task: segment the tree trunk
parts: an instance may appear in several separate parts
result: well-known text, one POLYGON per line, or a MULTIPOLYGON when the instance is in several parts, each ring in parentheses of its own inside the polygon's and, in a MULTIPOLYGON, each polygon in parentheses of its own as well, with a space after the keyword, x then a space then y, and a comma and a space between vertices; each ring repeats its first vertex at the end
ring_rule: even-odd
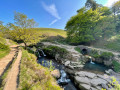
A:
POLYGON ((27 45, 24 41, 25 49, 26 50, 27 49, 27 45))

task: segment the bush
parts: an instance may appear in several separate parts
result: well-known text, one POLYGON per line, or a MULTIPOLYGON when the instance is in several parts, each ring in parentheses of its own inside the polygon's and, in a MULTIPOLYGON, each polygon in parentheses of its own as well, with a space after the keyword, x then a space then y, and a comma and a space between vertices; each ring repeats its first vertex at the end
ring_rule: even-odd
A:
POLYGON ((0 44, 0 48, 1 50, 5 50, 9 49, 9 46, 5 45, 1 43, 0 44))
POLYGON ((50 46, 52 45, 48 46, 48 47, 43 49, 45 53, 52 57, 56 57, 55 56, 57 52, 61 57, 64 57, 68 52, 66 49, 58 47, 59 46, 50 46))
POLYGON ((2 58, 7 55, 10 51, 10 50, 9 46, 5 45, 1 43, 0 44, 0 58, 2 58))
POLYGON ((109 52, 104 52, 100 55, 100 59, 101 58, 105 60, 109 59, 114 56, 113 53, 109 52))
POLYGON ((112 63, 114 67, 114 71, 116 72, 120 72, 120 63, 114 60, 113 61, 112 63))

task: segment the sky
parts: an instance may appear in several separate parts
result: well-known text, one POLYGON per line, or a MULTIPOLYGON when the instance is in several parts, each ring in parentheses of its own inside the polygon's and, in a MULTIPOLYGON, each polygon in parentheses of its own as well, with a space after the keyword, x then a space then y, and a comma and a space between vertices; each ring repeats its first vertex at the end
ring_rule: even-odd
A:
MULTIPOLYGON (((51 28, 64 29, 67 22, 71 17, 77 14, 77 12, 76 11, 85 5, 86 0, 1 0, 0 3, 0 21, 3 21, 4 23, 5 24, 9 22, 15 23, 14 22, 14 13, 15 11, 18 12, 22 13, 26 15, 31 19, 32 17, 38 24, 39 22, 39 26, 37 27, 47 28, 51 28)), ((111 7, 114 2, 119 1, 117 0, 94 0, 98 3, 106 6, 111 7)))

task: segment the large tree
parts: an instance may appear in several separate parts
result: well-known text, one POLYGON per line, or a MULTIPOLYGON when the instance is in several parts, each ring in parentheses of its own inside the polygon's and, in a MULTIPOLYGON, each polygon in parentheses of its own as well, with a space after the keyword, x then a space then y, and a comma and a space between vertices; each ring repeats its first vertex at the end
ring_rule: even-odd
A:
MULTIPOLYGON (((105 19, 105 17, 109 16, 111 14, 110 10, 106 7, 100 7, 95 10, 89 9, 91 10, 85 10, 85 8, 82 8, 76 12, 78 12, 78 14, 72 17, 67 23, 65 28, 67 31, 68 38, 67 39, 72 43, 91 43, 93 41, 97 40, 103 36, 103 34, 104 30, 108 29, 110 28, 108 28, 103 25, 102 25, 103 27, 98 30, 97 27, 96 29, 97 24, 103 24, 100 21, 100 20, 105 19)), ((105 24, 104 20, 103 20, 104 24, 105 24)), ((108 34, 110 34, 109 32, 108 34)), ((107 25, 108 27, 108 24, 107 25)))
POLYGON ((23 14, 19 13, 15 13, 14 20, 15 20, 15 24, 10 23, 6 26, 10 27, 8 28, 11 29, 10 34, 11 34, 11 38, 15 40, 18 40, 19 42, 19 40, 23 42, 25 46, 26 49, 27 45, 34 44, 40 41, 38 40, 40 39, 38 34, 35 30, 31 29, 36 26, 36 21, 35 23, 34 19, 31 19, 27 18, 27 16, 23 14))
POLYGON ((17 12, 15 12, 14 15, 14 20, 16 25, 22 28, 33 28, 37 26, 39 24, 35 22, 34 19, 30 19, 24 14, 17 12))

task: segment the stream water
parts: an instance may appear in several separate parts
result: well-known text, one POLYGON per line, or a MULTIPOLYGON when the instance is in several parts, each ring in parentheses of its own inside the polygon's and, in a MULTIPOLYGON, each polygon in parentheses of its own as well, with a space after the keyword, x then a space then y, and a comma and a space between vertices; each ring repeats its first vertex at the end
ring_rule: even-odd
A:
POLYGON ((60 85, 62 88, 64 88, 64 90, 78 90, 72 81, 70 79, 66 72, 64 71, 64 69, 65 68, 64 65, 57 63, 55 60, 46 56, 42 56, 38 58, 38 63, 40 63, 42 66, 50 68, 51 63, 54 68, 54 69, 59 69, 61 73, 61 77, 57 81, 59 85, 60 85), (62 84, 63 82, 64 84, 62 84), (61 83, 60 83, 61 82, 61 83), (67 82, 67 83, 66 82, 67 82), (65 84, 66 83, 66 84, 65 84))
POLYGON ((84 67, 83 70, 85 71, 92 72, 98 74, 104 74, 105 70, 108 70, 109 68, 102 64, 96 63, 89 61, 91 62, 87 62, 84 67))

